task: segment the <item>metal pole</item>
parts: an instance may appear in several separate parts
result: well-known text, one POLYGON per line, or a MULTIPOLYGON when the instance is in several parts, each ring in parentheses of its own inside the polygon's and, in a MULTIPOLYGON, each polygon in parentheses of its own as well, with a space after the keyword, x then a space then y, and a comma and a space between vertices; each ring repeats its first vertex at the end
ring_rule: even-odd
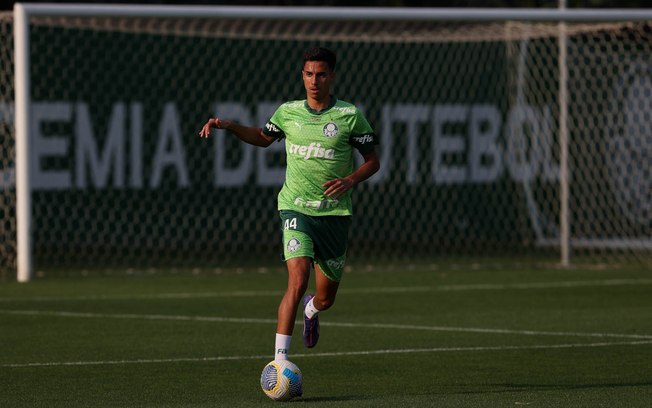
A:
POLYGON ((27 282, 32 278, 31 205, 30 165, 29 154, 29 112, 30 102, 29 29, 29 15, 22 4, 16 3, 14 7, 14 41, 15 75, 15 133, 16 155, 15 163, 16 173, 16 212, 17 234, 17 281, 22 282, 27 282))
MULTIPOLYGON (((560 243, 561 266, 566 267, 570 265, 570 224, 569 197, 570 193, 569 184, 569 145, 568 122, 568 91, 567 87, 568 83, 567 47, 566 23, 561 21, 559 25, 559 94, 558 98, 559 102, 559 132, 560 154, 560 213, 559 217, 560 231, 559 233, 560 243)), ((559 7, 561 11, 566 8, 566 0, 559 0, 559 7)))
POLYGON ((557 9, 525 8, 521 9, 507 8, 465 8, 461 7, 441 8, 428 7, 420 8, 370 7, 323 7, 319 6, 305 7, 275 6, 223 6, 100 4, 30 3, 24 5, 29 14, 35 16, 43 15, 56 16, 112 16, 135 17, 153 16, 177 18, 230 18, 304 20, 336 20, 431 21, 546 21, 550 22, 563 21, 603 22, 610 21, 646 21, 652 19, 652 9, 612 9, 608 10, 584 9, 566 10, 563 0, 564 9, 557 9))

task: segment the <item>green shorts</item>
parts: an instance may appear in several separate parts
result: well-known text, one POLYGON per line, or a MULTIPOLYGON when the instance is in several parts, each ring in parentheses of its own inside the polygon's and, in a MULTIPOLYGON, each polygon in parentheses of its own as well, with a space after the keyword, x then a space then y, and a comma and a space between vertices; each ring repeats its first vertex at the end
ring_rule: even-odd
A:
POLYGON ((341 280, 344 268, 348 239, 348 232, 351 222, 351 216, 309 216, 292 210, 281 210, 280 213, 284 253, 283 259, 286 260, 297 257, 310 257, 317 263, 326 277, 333 281, 337 282, 341 280))

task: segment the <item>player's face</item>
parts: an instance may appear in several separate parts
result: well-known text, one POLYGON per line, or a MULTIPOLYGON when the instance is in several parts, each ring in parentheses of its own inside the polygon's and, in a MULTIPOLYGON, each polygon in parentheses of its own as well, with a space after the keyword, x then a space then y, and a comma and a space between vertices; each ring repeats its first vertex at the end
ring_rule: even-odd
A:
POLYGON ((322 61, 307 61, 302 72, 303 82, 309 99, 313 99, 319 101, 329 97, 331 84, 334 79, 334 72, 329 67, 327 63, 322 61))

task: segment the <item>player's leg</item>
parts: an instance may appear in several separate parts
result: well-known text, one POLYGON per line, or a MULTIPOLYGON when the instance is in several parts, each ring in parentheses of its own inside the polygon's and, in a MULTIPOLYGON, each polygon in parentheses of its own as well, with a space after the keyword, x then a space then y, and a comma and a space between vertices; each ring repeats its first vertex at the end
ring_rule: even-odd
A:
POLYGON ((323 311, 328 309, 333 306, 339 286, 339 281, 336 281, 326 276, 319 265, 315 262, 315 267, 316 271, 315 275, 316 291, 313 301, 314 307, 319 311, 323 311))
POLYGON ((286 262, 288 274, 287 288, 279 304, 277 318, 277 326, 275 348, 275 359, 287 359, 296 317, 297 309, 306 290, 309 281, 311 265, 314 258, 314 248, 312 240, 309 235, 299 229, 301 225, 300 215, 292 212, 280 211, 282 228, 283 244, 284 251, 283 258, 286 262))
POLYGON ((287 288, 283 297, 279 305, 278 312, 277 333, 292 336, 298 306, 307 288, 309 280, 312 259, 308 257, 289 258, 286 262, 288 273, 288 279, 287 288))
POLYGON ((335 280, 329 277, 324 272, 324 265, 318 262, 314 262, 315 274, 316 291, 314 296, 310 295, 306 295, 304 299, 304 318, 303 341, 305 346, 309 348, 316 346, 320 333, 318 313, 328 309, 334 304, 337 291, 339 287, 339 280, 335 280))
MULTIPOLYGON (((320 312, 328 309, 333 306, 337 293, 342 275, 342 270, 336 271, 324 262, 318 259, 314 264, 315 270, 316 293, 309 299, 304 300, 305 305, 304 310, 304 315, 310 320, 320 312)), ((345 255, 337 259, 338 263, 343 266, 345 255)))
POLYGON ((274 359, 287 359, 288 355, 295 323, 298 306, 304 293, 305 293, 309 280, 312 258, 303 256, 289 259, 286 262, 288 273, 287 288, 279 304, 277 315, 277 326, 275 344, 275 354, 274 359))
POLYGON ((315 252, 315 275, 316 289, 315 296, 304 300, 304 327, 303 336, 304 344, 308 347, 314 347, 319 339, 319 326, 318 313, 330 308, 334 303, 343 273, 346 255, 350 217, 326 217, 318 221, 318 234, 313 237, 315 252))
MULTIPOLYGON (((351 221, 350 217, 335 216, 325 218, 319 221, 319 235, 313 237, 315 254, 315 270, 316 290, 315 297, 312 301, 312 305, 319 311, 325 310, 331 307, 335 301, 335 299, 340 282, 342 278, 345 264, 348 241, 348 231, 351 221)), ((310 312, 307 317, 312 317, 310 312)))

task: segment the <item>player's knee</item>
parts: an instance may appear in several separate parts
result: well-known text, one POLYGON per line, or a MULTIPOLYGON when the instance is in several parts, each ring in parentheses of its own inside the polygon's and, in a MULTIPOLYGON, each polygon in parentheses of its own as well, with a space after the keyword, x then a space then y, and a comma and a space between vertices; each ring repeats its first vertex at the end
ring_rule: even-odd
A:
POLYGON ((317 301, 315 306, 320 310, 325 310, 330 308, 334 305, 335 301, 335 297, 333 296, 321 296, 317 295, 317 301))
POLYGON ((310 274, 310 260, 307 258, 293 258, 287 261, 288 272, 289 276, 287 289, 288 293, 297 298, 301 297, 305 292, 308 286, 310 274))
POLYGON ((296 279, 288 282, 287 292, 289 292, 292 296, 296 298, 300 298, 306 292, 308 285, 308 281, 306 278, 305 280, 301 279, 296 279))

